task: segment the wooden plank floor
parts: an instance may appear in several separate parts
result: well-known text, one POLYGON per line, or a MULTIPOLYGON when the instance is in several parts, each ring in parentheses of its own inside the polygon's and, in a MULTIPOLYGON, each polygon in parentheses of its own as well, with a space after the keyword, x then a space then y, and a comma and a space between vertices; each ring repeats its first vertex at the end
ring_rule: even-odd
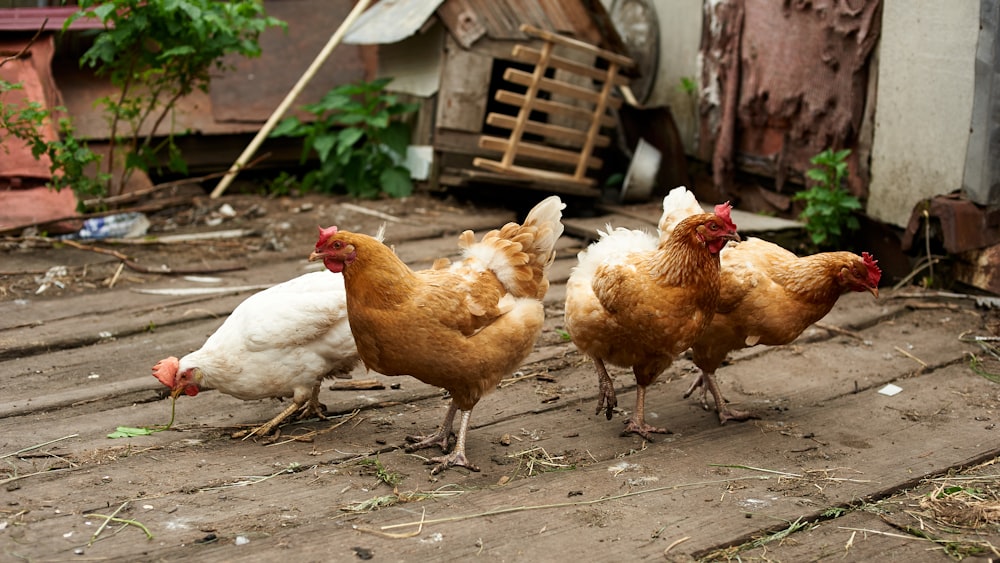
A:
MULTIPOLYGON (((170 403, 148 370, 158 359, 196 349, 248 293, 194 297, 148 295, 121 288, 29 305, 0 303, 0 451, 6 472, 4 502, 0 509, 0 552, 5 560, 211 561, 338 560, 500 560, 723 559, 740 545, 804 521, 815 522, 779 542, 741 552, 743 560, 803 561, 829 557, 863 560, 946 561, 948 556, 915 540, 869 533, 845 550, 852 528, 894 531, 864 511, 846 510, 836 519, 829 512, 873 502, 919 485, 923 479, 997 458, 1000 387, 971 371, 965 360, 980 348, 957 339, 963 332, 984 333, 982 312, 961 301, 921 297, 846 295, 826 319, 787 347, 742 350, 718 374, 728 400, 760 413, 760 420, 719 426, 715 413, 682 396, 696 371, 687 359, 679 359, 647 395, 647 417, 674 431, 652 442, 618 435, 636 396, 633 376, 615 368, 621 411, 610 421, 595 413, 597 384, 592 365, 561 337, 565 281, 585 241, 565 236, 552 272, 545 333, 519 374, 480 402, 473 415, 467 453, 482 472, 453 469, 432 477, 421 459, 433 452, 404 453, 405 435, 433 430, 448 406, 440 390, 406 377, 392 378, 357 370, 354 378, 380 380, 386 388, 361 391, 321 391, 331 419, 288 425, 276 443, 230 440, 232 430, 270 418, 283 406, 275 401, 243 402, 213 391, 177 400, 176 430, 119 441, 105 437, 117 426, 161 425, 170 418, 170 403), (376 467, 399 477, 395 490, 377 477, 376 467), (104 517, 116 512, 116 520, 90 544, 104 517), (890 381, 904 390, 891 398, 877 392, 890 381), (385 505, 378 511, 358 508, 378 501, 385 505)), ((416 267, 453 252, 455 238, 416 229, 395 239, 397 253, 416 267)), ((232 285, 270 284, 306 271, 301 251, 290 258, 226 277, 232 285)), ((978 538, 1000 546, 996 528, 978 538)), ((182 280, 164 280, 160 287, 184 287, 182 280)))

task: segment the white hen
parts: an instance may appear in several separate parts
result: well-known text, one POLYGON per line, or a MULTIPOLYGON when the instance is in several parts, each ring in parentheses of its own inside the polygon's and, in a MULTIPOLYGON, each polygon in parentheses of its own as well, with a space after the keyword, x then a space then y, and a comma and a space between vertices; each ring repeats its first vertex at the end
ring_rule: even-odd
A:
POLYGON ((181 358, 169 357, 154 365, 153 375, 171 390, 173 397, 183 393, 193 397, 202 389, 214 389, 243 400, 292 397, 293 403, 277 416, 248 434, 266 435, 297 410, 302 410, 300 417, 310 415, 323 417, 323 407, 317 398, 324 378, 347 375, 357 365, 359 358, 347 318, 346 295, 343 276, 325 270, 302 275, 253 295, 240 304, 201 348, 181 358))

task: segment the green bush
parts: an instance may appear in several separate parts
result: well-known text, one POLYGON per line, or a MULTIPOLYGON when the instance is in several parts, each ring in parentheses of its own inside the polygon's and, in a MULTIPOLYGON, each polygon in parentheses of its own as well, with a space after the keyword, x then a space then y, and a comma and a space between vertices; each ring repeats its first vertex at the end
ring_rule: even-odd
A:
POLYGON ((287 117, 276 127, 271 136, 303 137, 302 164, 314 153, 319 161, 319 168, 309 171, 303 179, 302 190, 328 192, 341 191, 355 197, 374 198, 383 193, 397 198, 412 194, 413 187, 408 169, 402 164, 410 141, 410 126, 399 118, 417 110, 418 104, 403 103, 394 95, 384 92, 384 88, 392 79, 386 79, 342 85, 328 92, 318 103, 306 105, 301 108, 316 118, 311 122, 303 122, 295 117, 287 117))
MULTIPOLYGON (((158 166, 164 156, 170 170, 186 173, 187 167, 174 140, 174 130, 167 131, 165 140, 157 141, 161 126, 180 99, 196 90, 208 92, 212 72, 229 69, 224 57, 231 54, 252 57, 260 56, 259 35, 269 26, 285 26, 284 22, 267 16, 260 0, 233 0, 226 2, 207 0, 78 0, 79 11, 65 22, 64 31, 78 18, 96 18, 105 26, 82 57, 79 63, 95 68, 98 75, 107 77, 118 90, 115 94, 101 99, 109 120, 112 154, 124 153, 125 166, 118 185, 123 186, 136 168, 146 171, 158 166)), ((108 159, 107 172, 112 172, 113 159, 108 159)))
MULTIPOLYGON (((26 143, 31 149, 33 157, 39 161, 44 155, 50 159, 51 180, 48 185, 57 191, 67 188, 72 189, 77 197, 78 211, 85 211, 83 201, 88 198, 104 195, 107 176, 102 174, 92 177, 84 173, 90 165, 99 166, 101 156, 91 151, 85 142, 75 137, 70 119, 64 117, 57 120, 58 138, 54 140, 45 140, 41 133, 57 111, 65 114, 65 108, 59 107, 49 110, 37 102, 29 102, 22 106, 7 103, 0 106, 0 128, 5 129, 9 135, 26 143)), ((0 80, 0 95, 23 87, 20 83, 15 84, 0 80)), ((6 147, 0 147, 0 151, 7 151, 6 147)))
POLYGON ((840 245, 848 231, 853 231, 859 229, 859 222, 855 213, 862 208, 861 203, 842 186, 848 171, 846 159, 850 154, 850 148, 838 151, 829 148, 813 157, 810 162, 816 166, 806 171, 806 177, 814 182, 809 189, 796 193, 793 200, 803 201, 807 204, 798 217, 805 222, 807 231, 813 244, 821 248, 840 245))

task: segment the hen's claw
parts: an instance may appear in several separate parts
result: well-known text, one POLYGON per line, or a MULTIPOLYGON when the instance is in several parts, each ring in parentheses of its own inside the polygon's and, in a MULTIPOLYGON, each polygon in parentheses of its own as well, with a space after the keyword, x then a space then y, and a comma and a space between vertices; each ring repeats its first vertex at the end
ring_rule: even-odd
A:
POLYGON ((759 415, 751 411, 731 409, 727 407, 723 406, 722 410, 718 411, 719 420, 721 426, 730 420, 737 421, 746 421, 752 419, 760 419, 759 415))
POLYGON ((594 360, 595 366, 598 372, 599 382, 599 390, 598 403, 595 415, 599 414, 603 409, 608 420, 612 419, 614 410, 617 406, 617 399, 613 381, 609 376, 602 360, 595 358, 594 360))
POLYGON ((430 464, 438 464, 432 469, 431 474, 435 475, 448 468, 457 466, 464 467, 474 472, 480 472, 480 467, 470 463, 466 457, 464 451, 455 451, 448 455, 431 458, 425 463, 430 464))
POLYGON ((725 424, 728 420, 739 421, 745 421, 751 419, 759 418, 760 417, 751 411, 747 411, 734 409, 730 409, 717 384, 711 374, 703 372, 696 383, 693 384, 689 392, 699 385, 703 385, 703 394, 702 403, 707 407, 705 391, 710 392, 714 398, 717 414, 721 425, 725 424))
POLYGON ((622 438, 631 434, 637 434, 650 442, 654 442, 652 435, 653 433, 664 434, 672 434, 673 432, 664 427, 657 427, 641 422, 637 422, 633 419, 629 419, 626 424, 621 434, 622 438))
POLYGON ((444 452, 448 452, 450 448, 452 434, 450 432, 446 433, 438 432, 429 436, 406 436, 406 441, 410 443, 405 449, 408 454, 418 450, 430 447, 437 446, 444 452))

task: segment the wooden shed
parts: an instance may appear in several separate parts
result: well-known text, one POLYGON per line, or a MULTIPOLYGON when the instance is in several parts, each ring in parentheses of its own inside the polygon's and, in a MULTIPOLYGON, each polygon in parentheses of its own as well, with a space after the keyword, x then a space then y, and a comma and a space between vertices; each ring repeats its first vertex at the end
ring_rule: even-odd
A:
POLYGON ((382 0, 363 14, 347 33, 345 43, 379 45, 378 76, 394 78, 388 89, 416 97, 422 104, 409 157, 411 170, 423 170, 430 185, 461 186, 478 183, 513 185, 584 196, 598 196, 606 154, 617 150, 615 109, 623 103, 617 88, 628 83, 631 62, 607 12, 598 0, 568 0, 560 3, 537 0, 382 0))

